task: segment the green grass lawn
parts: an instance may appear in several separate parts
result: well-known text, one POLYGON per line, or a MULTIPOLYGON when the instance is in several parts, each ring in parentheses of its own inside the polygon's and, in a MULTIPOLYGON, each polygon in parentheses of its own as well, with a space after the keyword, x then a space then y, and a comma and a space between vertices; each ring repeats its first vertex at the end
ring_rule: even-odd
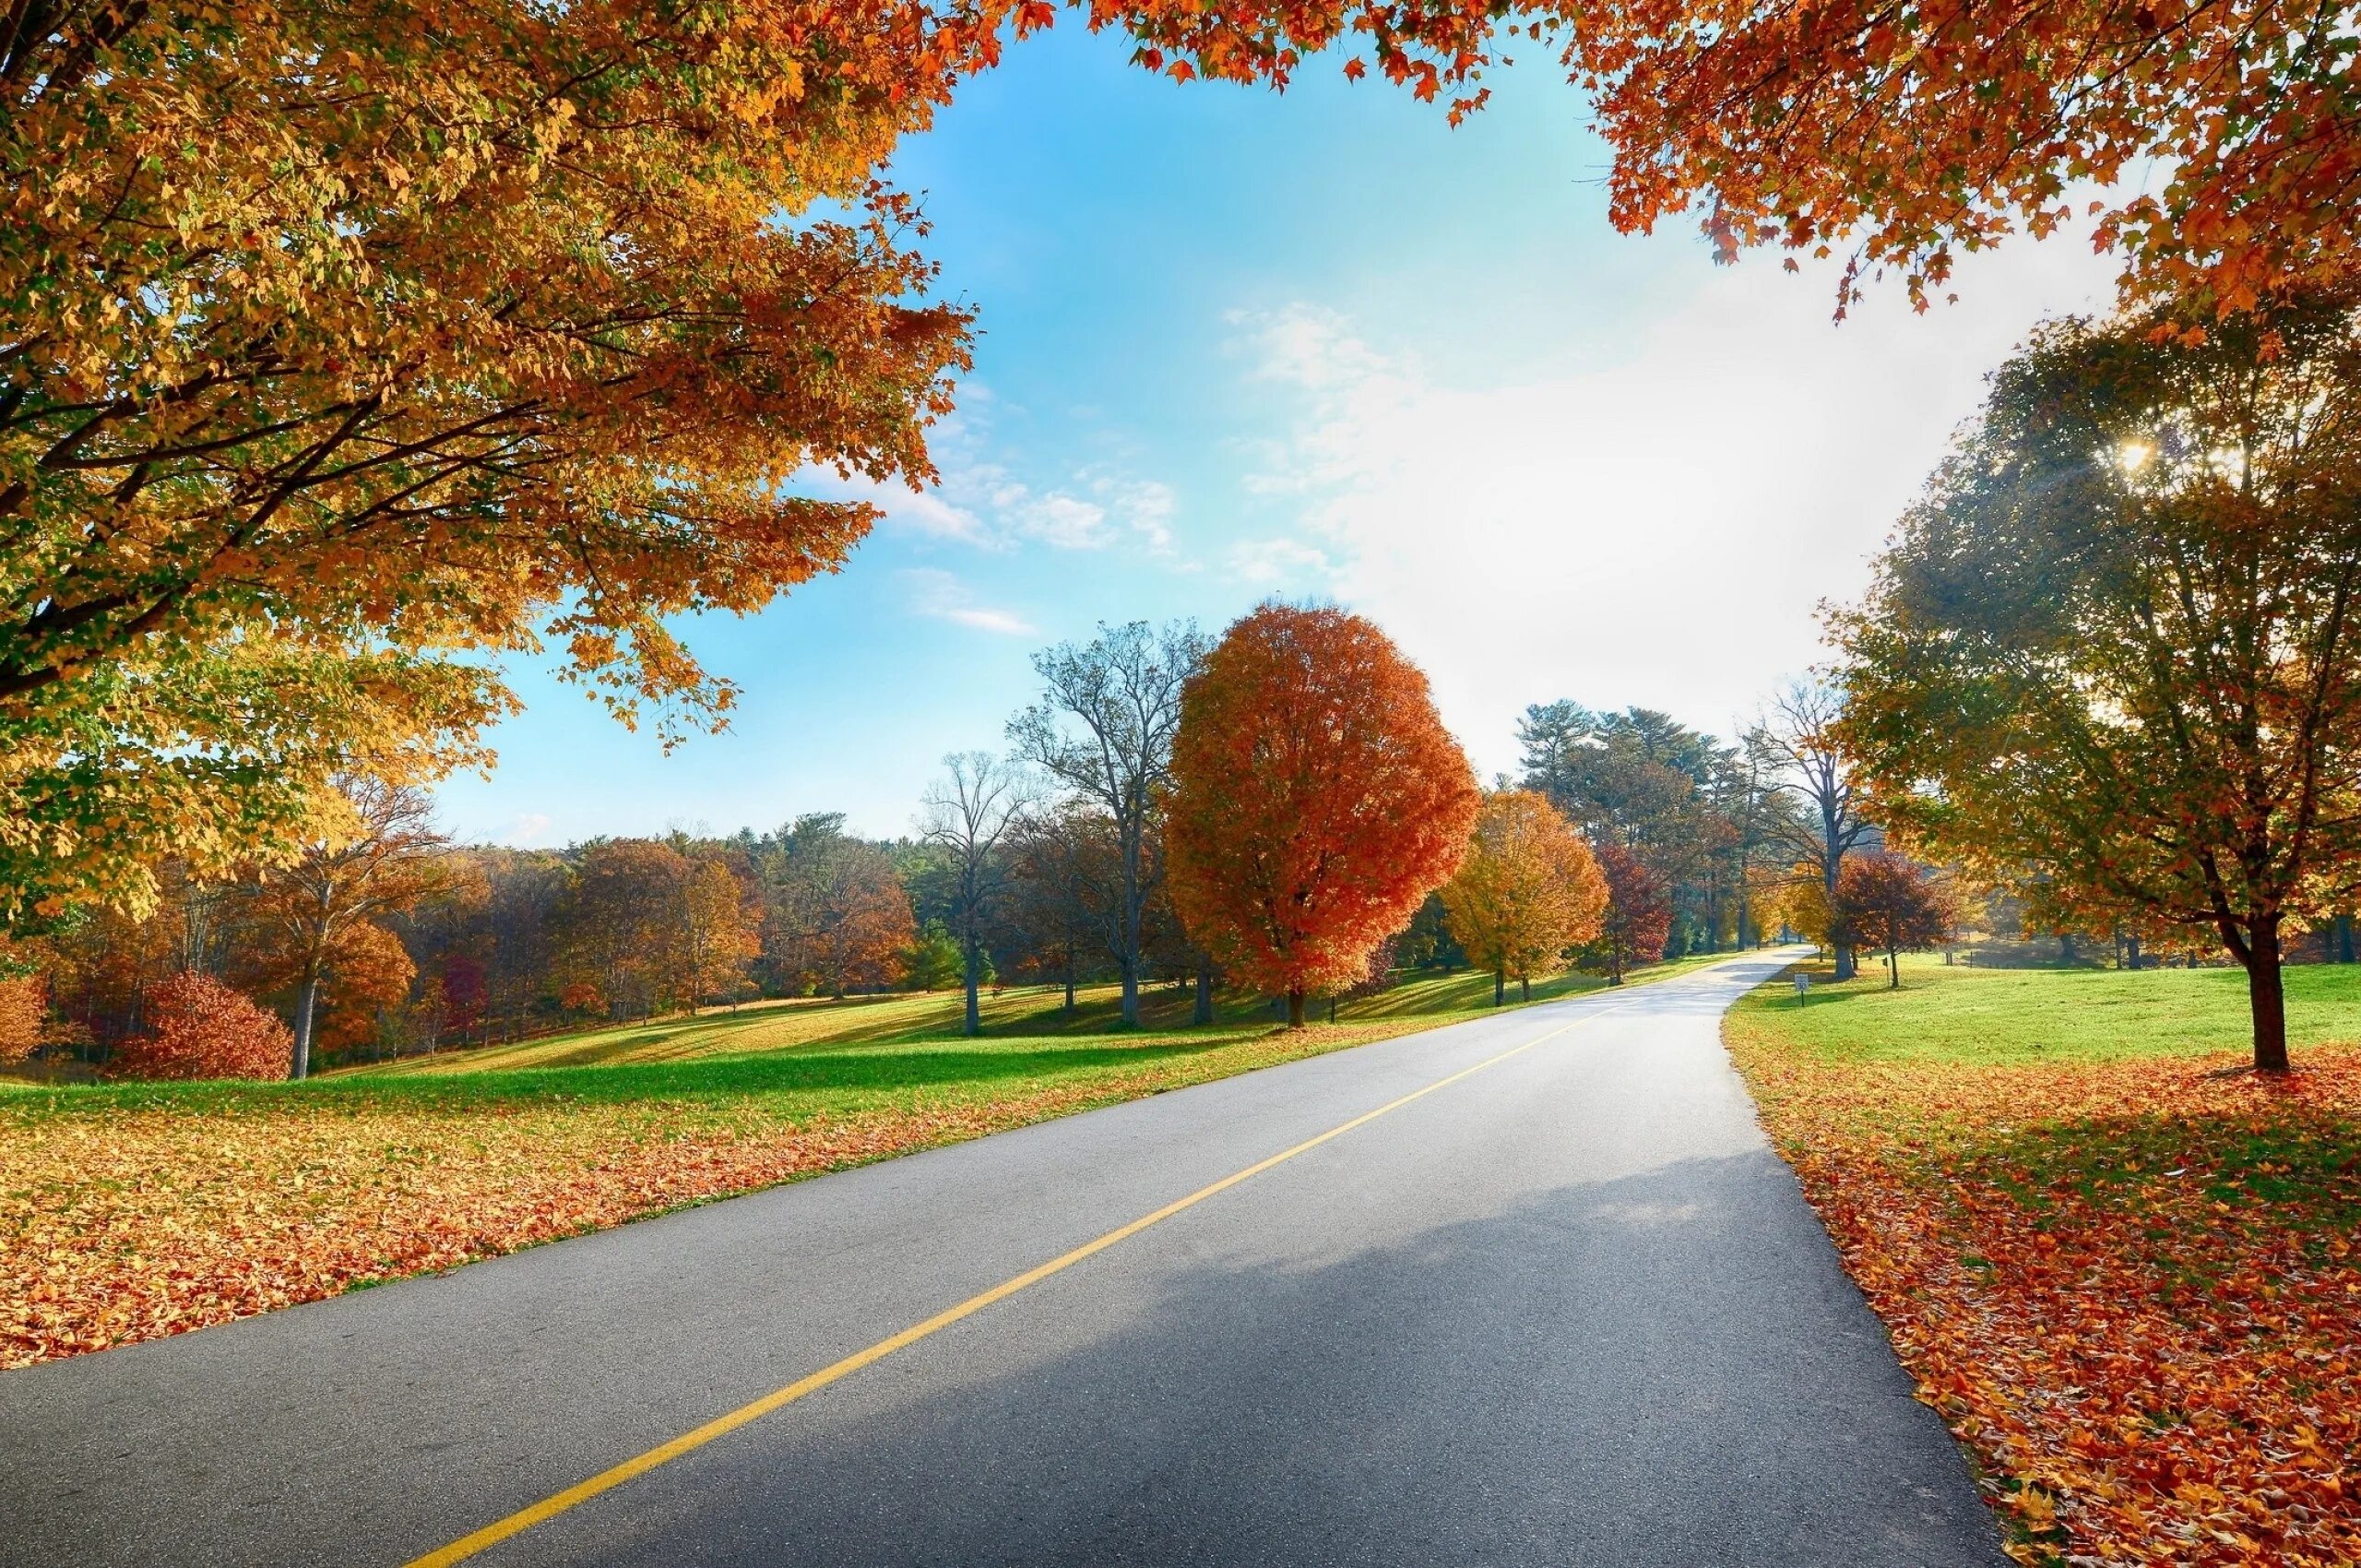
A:
MULTIPOLYGON (((2246 978, 2241 968, 2108 970, 2084 969, 1985 969, 1945 966, 1938 955, 1904 955, 1901 991, 1891 990, 1882 962, 1839 985, 1831 980, 1827 964, 1813 966, 1812 991, 1799 1008, 1786 980, 1756 992, 1738 1005, 1746 1015, 1779 1014, 1781 1037, 1793 1046, 1845 1061, 1986 1064, 2108 1060, 2236 1050, 2250 1039, 2246 978)), ((2361 966, 2299 966, 2285 970, 2290 1047, 2361 1037, 2361 966)))

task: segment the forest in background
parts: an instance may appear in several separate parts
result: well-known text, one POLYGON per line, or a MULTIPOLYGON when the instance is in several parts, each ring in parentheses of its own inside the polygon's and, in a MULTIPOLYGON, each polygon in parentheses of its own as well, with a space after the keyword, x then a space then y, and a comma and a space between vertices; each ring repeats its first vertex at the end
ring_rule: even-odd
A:
MULTIPOLYGON (((310 1061, 321 1065, 369 1061, 763 999, 955 988, 963 978, 960 856, 924 826, 891 840, 848 832, 841 813, 803 813, 769 830, 597 838, 551 849, 452 844, 435 830, 422 793, 378 787, 358 791, 363 831, 338 850, 231 880, 202 879, 168 861, 155 909, 142 918, 89 906, 17 946, 6 1039, 18 1058, 52 1071, 108 1070, 123 1046, 150 1033, 156 988, 193 971, 294 1023, 307 978, 314 987, 310 1061)), ((1643 707, 1605 714, 1562 700, 1531 707, 1521 725, 1522 777, 1496 781, 1543 794, 1603 856, 1616 908, 1636 920, 1640 962, 1751 944, 1792 923, 1782 894, 1817 849, 1805 712, 1773 719, 1731 744, 1643 707)), ((976 925, 986 984, 1076 988, 1120 980, 1129 956, 1143 985, 1220 983, 1174 913, 1163 873, 1162 815, 1151 802, 1140 823, 1138 935, 1125 933, 1123 826, 1116 810, 1044 767, 1031 770, 1039 798, 988 854, 992 891, 976 925)), ((1371 987, 1394 970, 1451 969, 1469 963, 1437 894, 1372 959, 1371 987)), ((1189 630, 1133 626, 1042 658, 1100 652, 1127 636, 1187 642, 1189 630)), ((1560 957, 1604 967, 1607 956, 1593 943, 1560 957)))

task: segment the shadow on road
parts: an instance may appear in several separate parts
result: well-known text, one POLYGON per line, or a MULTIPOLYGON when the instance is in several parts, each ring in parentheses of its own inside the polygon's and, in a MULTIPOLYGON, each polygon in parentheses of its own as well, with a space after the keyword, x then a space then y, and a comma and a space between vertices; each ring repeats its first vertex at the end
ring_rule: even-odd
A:
POLYGON ((1602 1568, 1780 1568, 1790 1563, 1942 1568, 1999 1564, 1996 1531, 1950 1438, 1912 1389, 1785 1170, 1766 1150, 1554 1190, 1482 1219, 1442 1225, 1312 1267, 1288 1265, 1334 1247, 1311 1214, 1242 1231, 1260 1256, 1221 1256, 1222 1238, 1174 1226, 1150 1252, 1109 1254, 532 1533, 515 1562, 881 1564, 1596 1564, 1602 1568))

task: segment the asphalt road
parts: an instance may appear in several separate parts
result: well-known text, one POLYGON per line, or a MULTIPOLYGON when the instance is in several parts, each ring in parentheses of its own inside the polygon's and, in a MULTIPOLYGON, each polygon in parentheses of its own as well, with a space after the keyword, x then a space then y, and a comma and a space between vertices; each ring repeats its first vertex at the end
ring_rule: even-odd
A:
POLYGON ((1914 1568, 2000 1564, 1997 1534, 1947 1433, 1921 1405, 1786 1169, 1769 1150, 1717 1042, 1717 1015, 1781 960, 1768 956, 1339 1053, 890 1162, 185 1336, 0 1374, 0 1561, 12 1564, 401 1563, 531 1504, 1283 1150, 1482 1062, 1489 1065, 1262 1171, 812 1394, 487 1549, 481 1564, 1519 1564, 1914 1568))

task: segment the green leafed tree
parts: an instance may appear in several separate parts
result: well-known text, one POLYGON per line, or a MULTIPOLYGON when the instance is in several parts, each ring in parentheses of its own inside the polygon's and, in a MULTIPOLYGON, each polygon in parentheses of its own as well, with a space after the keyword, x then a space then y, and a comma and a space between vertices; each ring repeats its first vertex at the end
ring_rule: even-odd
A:
POLYGON ((2159 315, 2050 323, 1995 374, 1984 410, 1904 518, 1863 603, 1835 619, 1849 706, 1839 733, 1885 820, 1982 879, 2011 885, 2062 926, 2175 926, 2211 932, 2248 972, 2255 1065, 2283 1071, 2288 1063, 2281 962, 2290 931, 2353 904, 2361 861, 2361 336, 2350 303, 2331 300, 2167 340, 2159 315))

